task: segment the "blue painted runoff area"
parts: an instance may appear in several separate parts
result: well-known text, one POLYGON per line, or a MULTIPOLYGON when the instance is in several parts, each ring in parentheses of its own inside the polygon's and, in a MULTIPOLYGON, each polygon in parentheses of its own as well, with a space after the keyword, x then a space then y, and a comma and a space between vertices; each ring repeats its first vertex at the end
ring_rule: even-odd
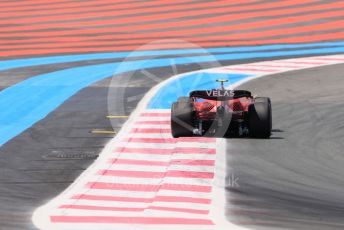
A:
POLYGON ((66 63, 82 61, 97 60, 132 57, 156 56, 169 55, 201 54, 205 54, 209 53, 213 54, 220 53, 232 53, 265 51, 273 51, 287 49, 305 49, 316 48, 337 47, 344 46, 344 41, 340 41, 336 42, 309 43, 305 44, 291 44, 271 45, 253 46, 231 47, 209 48, 201 49, 203 48, 187 49, 161 50, 149 51, 118 52, 103 53, 87 54, 71 55, 53 56, 49 57, 27 58, 11 60, 0 61, 0 71, 9 69, 33 66, 52 64, 66 63))
MULTIPOLYGON (((43 118, 80 90, 102 79, 125 72, 138 70, 146 68, 151 68, 171 66, 171 58, 162 58, 160 59, 129 61, 120 63, 102 64, 71 68, 39 75, 28 79, 18 83, 5 89, 0 92, 0 145, 2 145, 28 128, 43 118)), ((344 47, 333 47, 329 48, 325 48, 298 50, 279 51, 271 52, 239 53, 235 54, 222 54, 199 56, 181 57, 173 58, 173 62, 177 65, 184 64, 231 60, 238 60, 254 58, 271 57, 282 57, 302 55, 315 55, 337 53, 344 52, 344 47)))
POLYGON ((148 109, 167 109, 171 108, 173 102, 177 101, 178 97, 184 96, 188 96, 191 91, 196 90, 206 90, 217 89, 220 87, 220 83, 215 81, 218 79, 225 79, 229 81, 225 85, 225 87, 235 83, 246 78, 250 76, 245 74, 233 74, 217 73, 199 72, 193 73, 187 74, 181 77, 171 81, 167 84, 159 89, 159 91, 152 98, 148 105, 148 109))

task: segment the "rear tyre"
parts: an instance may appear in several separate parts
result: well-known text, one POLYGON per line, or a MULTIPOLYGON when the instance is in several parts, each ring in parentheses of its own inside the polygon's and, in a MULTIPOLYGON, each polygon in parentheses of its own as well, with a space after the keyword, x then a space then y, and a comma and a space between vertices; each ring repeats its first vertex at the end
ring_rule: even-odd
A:
POLYGON ((271 102, 269 98, 265 97, 255 98, 255 103, 250 105, 249 107, 248 114, 248 119, 250 136, 256 138, 269 138, 271 135, 272 122, 271 107, 271 102))
POLYGON ((175 138, 182 137, 193 136, 193 108, 192 104, 189 98, 188 97, 189 100, 184 100, 186 99, 179 100, 175 103, 173 103, 171 113, 171 128, 172 136, 175 138))

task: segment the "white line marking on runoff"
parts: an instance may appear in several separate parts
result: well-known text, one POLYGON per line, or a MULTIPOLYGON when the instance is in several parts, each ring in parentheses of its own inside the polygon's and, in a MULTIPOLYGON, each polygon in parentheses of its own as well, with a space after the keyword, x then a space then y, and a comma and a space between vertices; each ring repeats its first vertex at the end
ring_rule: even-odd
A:
MULTIPOLYGON (((169 132, 169 110, 147 110, 146 108, 150 100, 158 91, 162 87, 179 78, 184 77, 191 73, 185 73, 173 77, 157 85, 147 93, 117 135, 105 147, 95 162, 76 179, 66 190, 46 204, 36 209, 33 214, 32 220, 36 227, 43 229, 114 229, 124 230, 145 229, 153 230, 170 229, 197 230, 234 229, 248 229, 228 222, 224 211, 230 207, 226 202, 225 190, 226 162, 226 143, 225 139, 195 138, 185 138, 173 139, 169 132)), ((244 64, 196 71, 192 72, 251 74, 246 79, 230 86, 236 87, 250 80, 272 74, 333 64, 344 63, 344 54, 327 56, 287 59, 244 64)))

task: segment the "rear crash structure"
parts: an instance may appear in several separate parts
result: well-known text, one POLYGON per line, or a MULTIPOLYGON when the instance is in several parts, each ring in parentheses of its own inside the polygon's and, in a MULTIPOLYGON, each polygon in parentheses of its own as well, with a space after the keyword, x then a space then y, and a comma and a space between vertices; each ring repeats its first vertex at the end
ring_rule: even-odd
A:
POLYGON ((269 138, 271 134, 272 123, 271 108, 271 102, 269 97, 258 97, 254 98, 248 90, 228 90, 224 89, 223 84, 224 80, 218 80, 221 84, 221 89, 205 90, 199 90, 190 92, 189 97, 180 97, 176 102, 172 104, 171 113, 171 129, 173 137, 205 136, 228 137, 242 137, 265 138, 269 138))

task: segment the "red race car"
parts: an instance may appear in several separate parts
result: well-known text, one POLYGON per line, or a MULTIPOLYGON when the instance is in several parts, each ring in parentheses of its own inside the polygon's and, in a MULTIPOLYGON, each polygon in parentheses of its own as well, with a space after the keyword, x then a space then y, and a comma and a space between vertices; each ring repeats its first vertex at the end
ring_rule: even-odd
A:
POLYGON ((171 129, 173 137, 205 136, 228 137, 241 137, 248 136, 256 138, 269 138, 271 134, 272 123, 271 116, 271 102, 269 97, 253 97, 249 91, 243 90, 227 90, 223 87, 226 80, 216 80, 221 83, 221 89, 192 91, 188 97, 180 97, 177 102, 173 103, 171 110, 171 129))

